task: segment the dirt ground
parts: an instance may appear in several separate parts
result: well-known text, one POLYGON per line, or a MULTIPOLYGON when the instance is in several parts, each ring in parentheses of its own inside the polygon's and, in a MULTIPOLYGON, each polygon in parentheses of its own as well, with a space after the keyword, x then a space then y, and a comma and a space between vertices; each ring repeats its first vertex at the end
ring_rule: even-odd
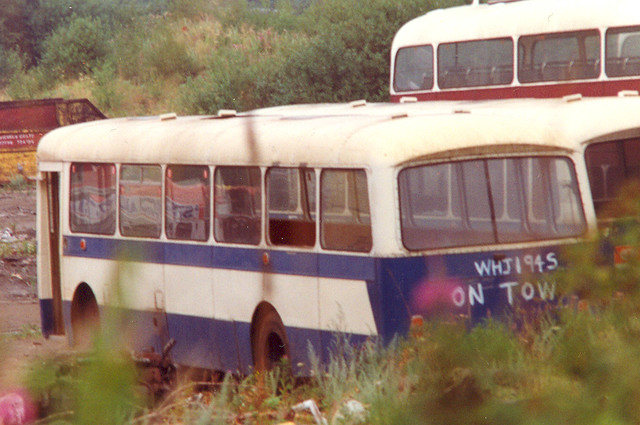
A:
POLYGON ((36 227, 36 204, 34 187, 23 190, 10 190, 0 189, 0 260, 0 396, 4 392, 21 386, 24 375, 29 367, 45 357, 66 349, 66 340, 63 336, 45 340, 40 333, 40 317, 37 297, 36 254, 24 253, 24 242, 35 243, 36 227))

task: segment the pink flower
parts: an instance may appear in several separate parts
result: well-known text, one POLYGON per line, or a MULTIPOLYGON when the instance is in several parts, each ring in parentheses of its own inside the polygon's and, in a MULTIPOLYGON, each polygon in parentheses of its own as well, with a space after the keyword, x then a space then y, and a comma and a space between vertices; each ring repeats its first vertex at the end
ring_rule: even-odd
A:
POLYGON ((20 391, 5 394, 0 397, 0 424, 5 425, 21 425, 31 423, 35 418, 35 408, 29 397, 20 391))

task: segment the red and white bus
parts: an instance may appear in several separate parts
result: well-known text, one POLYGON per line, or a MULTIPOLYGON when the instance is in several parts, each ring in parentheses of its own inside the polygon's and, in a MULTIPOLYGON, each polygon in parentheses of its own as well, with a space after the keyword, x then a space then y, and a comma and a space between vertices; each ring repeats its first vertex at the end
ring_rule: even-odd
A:
POLYGON ((585 96, 611 96, 623 90, 640 90, 640 4, 635 0, 546 0, 490 1, 487 5, 474 0, 474 4, 432 11, 405 24, 397 33, 392 44, 390 93, 392 101, 400 101, 404 96, 423 100, 465 100, 534 97, 538 98, 557 97, 579 93, 585 96))

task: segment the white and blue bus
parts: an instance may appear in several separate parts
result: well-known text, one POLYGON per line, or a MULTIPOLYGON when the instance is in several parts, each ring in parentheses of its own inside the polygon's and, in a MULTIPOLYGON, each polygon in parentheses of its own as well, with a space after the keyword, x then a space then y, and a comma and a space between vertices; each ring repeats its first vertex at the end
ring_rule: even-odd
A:
POLYGON ((44 136, 38 148, 38 287, 44 335, 65 334, 73 344, 98 327, 112 306, 126 312, 128 326, 123 331, 135 349, 160 348, 171 338, 176 342, 171 356, 178 365, 243 373, 269 368, 286 356, 299 374, 309 372, 309 347, 324 359, 337 331, 357 342, 375 337, 387 341, 408 331, 413 320, 430 316, 444 298, 451 314, 476 320, 514 308, 558 299, 553 272, 562 266, 562 247, 584 240, 597 230, 596 212, 623 179, 607 161, 626 160, 635 171, 639 170, 640 102, 639 96, 607 98, 406 103, 283 106, 238 114, 226 111, 216 116, 121 118, 76 125, 55 130, 44 136))

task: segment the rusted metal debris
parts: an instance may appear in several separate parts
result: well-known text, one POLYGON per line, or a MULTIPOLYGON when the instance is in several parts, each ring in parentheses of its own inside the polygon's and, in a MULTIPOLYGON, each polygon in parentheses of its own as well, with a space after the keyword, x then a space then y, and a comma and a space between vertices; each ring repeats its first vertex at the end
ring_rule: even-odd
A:
POLYGON ((147 390, 150 397, 154 400, 159 400, 169 393, 174 386, 176 381, 176 373, 177 369, 170 356, 170 352, 177 342, 172 337, 165 345, 160 353, 151 350, 133 353, 132 356, 137 366, 141 369, 140 382, 147 390))

